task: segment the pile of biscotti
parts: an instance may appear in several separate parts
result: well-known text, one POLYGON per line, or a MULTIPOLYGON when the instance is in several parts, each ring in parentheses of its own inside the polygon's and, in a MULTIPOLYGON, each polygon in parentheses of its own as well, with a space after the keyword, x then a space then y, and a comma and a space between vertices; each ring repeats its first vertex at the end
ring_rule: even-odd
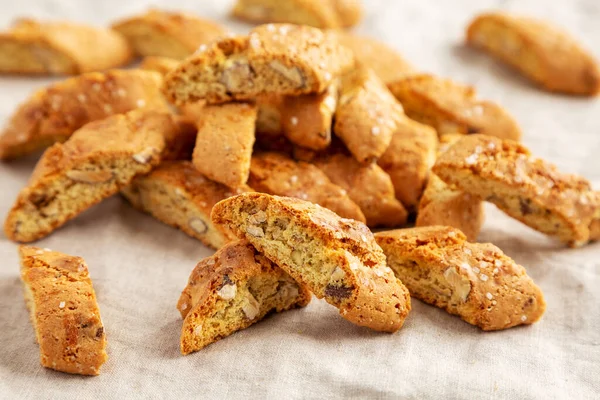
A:
MULTIPOLYGON (((473 88, 418 71, 385 44, 338 30, 360 20, 361 10, 353 1, 297 2, 239 1, 233 15, 257 22, 279 22, 258 26, 245 35, 232 35, 216 23, 187 14, 153 10, 103 29, 71 24, 22 20, 0 38, 0 73, 77 75, 39 90, 17 108, 0 137, 0 157, 7 161, 46 149, 6 219, 5 234, 15 242, 32 242, 43 238, 100 201, 119 193, 137 208, 219 250, 195 267, 177 305, 184 320, 180 341, 185 355, 258 321, 269 313, 307 305, 313 293, 339 309, 341 316, 358 325, 389 333, 400 329, 410 310, 410 295, 441 308, 487 331, 536 322, 546 309, 542 292, 517 264, 492 244, 474 243, 484 221, 482 201, 488 201, 525 224, 576 248, 600 237, 600 196, 584 178, 559 172, 554 165, 531 155, 519 142, 521 133, 517 123, 497 104, 477 99, 473 88), (113 69, 129 63, 136 56, 145 57, 138 69, 113 69), (416 227, 371 233, 370 228, 403 228, 416 215, 416 227)), ((94 375, 106 359, 104 330, 86 264, 81 258, 23 244, 20 248, 25 292, 40 349, 42 365, 65 372, 94 375)), ((489 13, 475 19, 468 30, 468 42, 499 57, 548 90, 590 96, 600 91, 600 74, 594 60, 566 34, 537 20, 489 13)))

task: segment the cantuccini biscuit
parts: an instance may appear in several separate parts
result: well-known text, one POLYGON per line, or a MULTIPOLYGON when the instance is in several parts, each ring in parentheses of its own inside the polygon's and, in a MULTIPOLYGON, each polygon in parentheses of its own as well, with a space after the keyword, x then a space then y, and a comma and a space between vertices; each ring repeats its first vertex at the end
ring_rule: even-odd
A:
POLYGON ((64 144, 57 143, 47 150, 38 162, 26 187, 22 189, 7 217, 4 228, 8 238, 20 242, 30 242, 42 238, 93 205, 114 194, 131 182, 135 176, 147 173, 160 162, 160 155, 165 147, 165 138, 163 134, 166 125, 172 124, 171 115, 152 111, 135 110, 125 114, 115 115, 102 120, 89 123, 79 130, 64 144))
POLYGON ((353 58, 350 51, 340 46, 336 39, 315 28, 286 24, 269 24, 254 28, 249 35, 226 38, 208 45, 180 64, 177 68, 166 76, 165 94, 176 104, 187 103, 202 99, 212 102, 224 102, 234 100, 249 100, 265 94, 296 95, 314 93, 323 93, 337 75, 352 66, 353 58))
POLYGON ((139 70, 113 70, 104 73, 94 72, 85 74, 56 83, 37 91, 19 107, 9 120, 0 137, 0 159, 13 159, 45 148, 57 142, 64 142, 78 129, 89 122, 142 107, 163 109, 167 106, 160 91, 162 80, 158 73, 139 70))
POLYGON ((533 157, 527 149, 518 143, 484 135, 472 135, 464 137, 442 154, 433 168, 433 172, 448 184, 452 184, 464 191, 494 204, 504 212, 534 229, 568 243, 573 247, 582 245, 590 241, 590 226, 595 214, 600 207, 600 199, 591 189, 589 182, 580 176, 560 173, 555 166, 543 160, 533 157))
POLYGON ((144 70, 153 71, 157 72, 164 76, 169 72, 177 67, 181 61, 177 59, 167 57, 153 56, 146 56, 142 61, 139 68, 144 70))
POLYGON ((180 347, 181 353, 185 355, 200 350, 206 346, 260 321, 270 312, 280 312, 307 305, 311 299, 311 295, 307 288, 296 281, 259 252, 248 241, 236 241, 226 245, 215 254, 201 261, 193 270, 176 306, 184 319, 181 332, 180 347))
POLYGON ((19 250, 21 259, 21 277, 24 287, 24 296, 40 351, 40 361, 42 366, 66 373, 85 375, 98 375, 101 367, 107 359, 106 349, 106 336, 95 294, 85 261, 81 258, 45 249, 29 246, 20 246, 19 250))
POLYGON ((451 227, 433 226, 427 227, 380 232, 374 236, 386 255, 388 265, 407 287, 412 296, 461 317, 465 321, 487 331, 505 329, 524 324, 531 324, 539 320, 545 311, 545 302, 542 291, 535 284, 527 274, 525 268, 517 264, 497 247, 489 243, 468 243, 463 233, 451 227))
POLYGON ((99 71, 124 65, 132 60, 132 52, 126 40, 118 33, 108 29, 70 23, 58 22, 44 22, 31 19, 19 19, 8 32, 0 33, 0 73, 39 75, 74 75, 94 71, 99 71))
POLYGON ((130 185, 121 190, 121 194, 137 209, 147 213, 165 223, 181 230, 190 236, 199 240, 208 246, 218 249, 235 237, 229 232, 220 230, 213 225, 210 219, 210 213, 213 206, 220 201, 236 194, 252 190, 246 186, 231 189, 219 183, 212 181, 203 175, 188 161, 173 161, 162 163, 148 174, 139 176, 132 181, 130 185))
POLYGON ((491 102, 478 100, 475 91, 472 87, 462 85, 452 81, 425 74, 419 74, 406 77, 387 85, 403 106, 406 113, 410 118, 435 128, 439 135, 458 133, 467 134, 480 133, 498 137, 504 139, 519 140, 521 136, 520 128, 512 117, 501 107, 491 102))
POLYGON ((283 154, 272 152, 256 152, 252 157, 250 176, 247 184, 255 190, 275 195, 293 197, 319 204, 343 217, 365 222, 365 217, 358 205, 351 200, 346 190, 331 182, 325 173, 315 166, 302 161, 298 162, 283 154))
POLYGON ((340 94, 335 117, 334 132, 345 144, 349 150, 358 161, 365 163, 370 163, 376 160, 384 154, 390 144, 393 134, 397 127, 398 120, 404 115, 402 107, 372 70, 362 68, 357 68, 342 76, 340 94))
POLYGON ((246 239, 262 253, 298 281, 304 284, 318 297, 337 307, 344 318, 358 325, 381 331, 394 332, 401 328, 410 310, 410 297, 407 290, 386 265, 385 256, 367 227, 358 221, 344 219, 323 207, 301 200, 274 196, 258 193, 245 193, 220 202, 214 207, 211 215, 214 223, 231 229, 238 237, 246 239))
POLYGON ((480 15, 472 21, 467 30, 467 42, 476 47, 483 49, 493 56, 510 65, 544 89, 550 91, 578 95, 592 96, 600 93, 600 70, 598 65, 591 54, 580 46, 573 37, 561 29, 544 21, 526 17, 515 16, 499 12, 480 15))
POLYGON ((199 46, 207 44, 220 37, 224 36, 227 32, 224 27, 212 21, 200 18, 189 13, 167 11, 155 9, 151 9, 144 14, 131 17, 113 24, 112 28, 127 38, 137 55, 142 56, 157 56, 182 59, 192 54, 199 46))
POLYGON ((428 178, 430 169, 434 162, 438 141, 436 131, 429 126, 421 124, 403 116, 397 122, 397 126, 388 149, 378 161, 379 166, 390 176, 395 189, 396 198, 401 201, 405 208, 412 212, 417 206, 428 178))
POLYGON ((198 124, 198 132, 193 157, 193 164, 198 170, 209 178, 230 187, 235 187, 245 184, 248 179, 253 146, 255 139, 255 126, 257 114, 256 105, 248 103, 227 103, 218 105, 209 105, 204 107, 198 124))

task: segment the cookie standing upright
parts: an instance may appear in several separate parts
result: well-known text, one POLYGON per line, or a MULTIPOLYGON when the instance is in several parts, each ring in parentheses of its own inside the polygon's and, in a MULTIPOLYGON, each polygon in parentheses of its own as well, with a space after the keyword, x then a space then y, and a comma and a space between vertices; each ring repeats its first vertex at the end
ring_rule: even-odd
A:
POLYGON ((294 308, 307 306, 311 299, 311 294, 305 286, 299 283, 260 253, 248 241, 236 241, 226 245, 212 256, 200 261, 191 273, 188 282, 179 299, 177 306, 184 320, 181 332, 180 349, 183 355, 200 350, 209 344, 219 340, 262 320, 269 313, 286 311, 294 308))
POLYGON ((407 290, 386 265, 385 257, 369 229, 360 222, 341 218, 333 212, 312 203, 296 199, 266 195, 261 193, 245 193, 223 201, 214 207, 211 215, 214 223, 228 227, 239 237, 247 240, 262 253, 298 281, 306 285, 318 298, 322 298, 339 309, 342 316, 353 323, 379 331, 394 332, 401 328, 410 310, 410 297, 407 290))
POLYGON ((505 329, 524 324, 531 324, 539 320, 543 314, 546 306, 542 291, 530 278, 523 267, 517 264, 494 245, 487 243, 468 243, 463 233, 453 228, 440 226, 427 227, 388 231, 375 234, 375 238, 385 253, 390 267, 399 279, 405 283, 412 296, 459 316, 467 322, 487 331, 505 329))
POLYGON ((250 100, 264 94, 296 95, 314 93, 323 93, 337 75, 352 67, 353 59, 351 52, 340 46, 336 39, 315 28, 285 24, 269 24, 254 28, 249 35, 226 38, 211 44, 183 62, 166 77, 165 93, 176 104, 187 103, 202 99, 212 102, 223 102, 235 100, 250 100))
POLYGON ((157 56, 182 59, 192 54, 200 45, 205 45, 218 38, 224 36, 227 32, 224 27, 214 22, 196 16, 189 13, 179 12, 173 12, 155 9, 150 9, 144 14, 131 17, 113 24, 112 28, 122 34, 130 43, 137 55, 142 56, 157 56))
POLYGON ((484 50, 519 71, 538 85, 548 91, 587 96, 597 95, 600 91, 600 69, 597 62, 590 53, 577 43, 575 39, 563 30, 549 23, 537 19, 511 15, 504 13, 487 13, 479 16, 472 21, 467 30, 467 43, 484 50))
POLYGON ((483 135, 470 135, 461 139, 440 156, 433 168, 433 172, 448 184, 452 184, 464 191, 494 204, 504 212, 534 229, 563 241, 574 247, 587 243, 590 239, 590 225, 600 206, 600 200, 584 178, 559 172, 555 166, 531 155, 528 149, 516 142, 483 135))
POLYGON ((18 107, 9 120, 0 137, 0 159, 17 158, 48 147, 57 142, 64 142, 78 129, 90 122, 139 108, 163 109, 167 107, 160 91, 162 79, 158 73, 133 69, 135 70, 113 70, 102 73, 94 72, 67 79, 39 90, 18 107))
POLYGON ((63 22, 54 22, 38 21, 31 19, 19 19, 8 32, 0 33, 0 73, 36 75, 73 75, 95 71, 100 71, 125 65, 132 60, 132 52, 126 40, 118 33, 108 29, 63 22))
POLYGON ((19 251, 21 259, 21 279, 23 283, 25 299, 40 350, 40 361, 42 366, 67 373, 85 375, 99 375, 101 366, 107 361, 106 346, 106 336, 95 294, 85 261, 81 258, 31 246, 20 246, 19 251))

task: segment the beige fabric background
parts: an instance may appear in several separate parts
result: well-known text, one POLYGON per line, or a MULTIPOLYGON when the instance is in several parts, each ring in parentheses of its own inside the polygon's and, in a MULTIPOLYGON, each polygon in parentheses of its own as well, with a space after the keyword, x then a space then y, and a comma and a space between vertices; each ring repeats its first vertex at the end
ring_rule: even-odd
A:
MULTIPOLYGON (((118 196, 92 209, 38 244, 86 258, 96 289, 109 342, 109 359, 100 377, 88 378, 65 375, 39 367, 38 351, 21 294, 16 246, 0 237, 0 398, 271 398, 380 398, 591 399, 600 397, 600 242, 577 250, 567 249, 490 208, 481 240, 493 242, 525 267, 545 293, 549 309, 541 322, 533 326, 488 334, 417 300, 404 328, 395 335, 378 334, 352 325, 338 316, 335 309, 317 300, 305 309, 277 315, 192 355, 181 358, 177 348, 181 322, 175 304, 195 263, 212 252, 183 234, 133 210, 118 196)), ((477 11, 497 7, 537 15, 559 22, 579 37, 600 58, 600 3, 596 0, 525 0, 515 1, 469 0, 367 1, 367 17, 358 30, 389 42, 421 68, 477 86, 482 97, 501 102, 518 120, 525 131, 524 142, 538 154, 554 162, 566 171, 584 174, 600 189, 600 101, 554 96, 539 91, 484 56, 461 46, 464 26, 477 11)), ((64 1, 52 0, 2 0, 1 26, 19 15, 72 19, 101 24, 144 8, 152 2, 143 0, 64 1)), ((0 218, 4 218, 19 189, 24 185, 35 159, 0 165, 0 218)), ((47 84, 48 79, 0 78, 0 120, 4 120, 33 89, 47 84)), ((152 4, 186 8, 212 18, 225 19, 230 1, 163 1, 152 4)), ((233 30, 244 31, 248 26, 228 21, 233 30)))

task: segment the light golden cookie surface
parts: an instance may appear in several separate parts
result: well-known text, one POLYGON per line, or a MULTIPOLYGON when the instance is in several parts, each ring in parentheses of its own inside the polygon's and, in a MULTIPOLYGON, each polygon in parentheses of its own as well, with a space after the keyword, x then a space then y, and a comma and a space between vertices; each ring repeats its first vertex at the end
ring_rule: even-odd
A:
POLYGON ((142 61, 139 68, 144 70, 153 71, 160 73, 164 77, 169 72, 177 67, 181 61, 177 59, 167 57, 153 56, 146 56, 142 61))

